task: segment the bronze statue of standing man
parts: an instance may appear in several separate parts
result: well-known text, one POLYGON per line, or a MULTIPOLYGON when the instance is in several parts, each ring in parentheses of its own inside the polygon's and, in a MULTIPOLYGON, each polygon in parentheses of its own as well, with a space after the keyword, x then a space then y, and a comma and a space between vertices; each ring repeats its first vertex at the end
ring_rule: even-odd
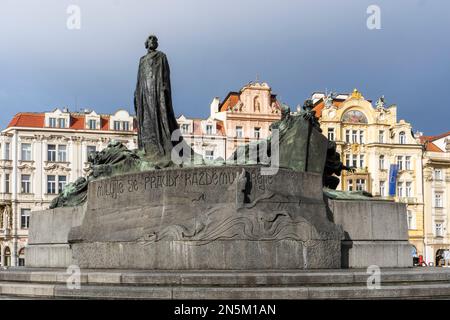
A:
POLYGON ((170 73, 168 61, 166 56, 163 52, 156 50, 158 46, 158 40, 156 36, 150 35, 145 43, 148 53, 140 59, 136 88, 134 96, 134 103, 137 120, 138 132, 138 143, 139 149, 143 149, 148 157, 156 160, 169 159, 173 145, 171 139, 171 135, 173 131, 179 128, 173 111, 171 95, 170 73))

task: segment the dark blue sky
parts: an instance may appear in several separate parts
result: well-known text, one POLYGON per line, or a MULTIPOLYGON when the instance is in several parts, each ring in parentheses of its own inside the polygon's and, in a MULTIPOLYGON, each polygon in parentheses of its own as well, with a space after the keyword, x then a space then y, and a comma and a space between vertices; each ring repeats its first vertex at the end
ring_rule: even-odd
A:
POLYGON ((160 40, 160 49, 168 55, 171 70, 175 113, 193 117, 207 117, 212 97, 217 96, 223 99, 227 92, 237 90, 258 75, 260 79, 269 83, 282 101, 294 108, 313 92, 333 89, 338 92, 350 92, 357 87, 366 98, 375 100, 384 93, 388 104, 397 104, 399 117, 412 123, 415 130, 436 134, 450 130, 450 108, 448 95, 450 91, 450 0, 323 0, 305 1, 283 0, 148 0, 70 0, 0 0, 0 125, 3 129, 14 114, 20 111, 45 111, 68 105, 72 112, 87 107, 102 113, 110 113, 122 107, 131 111, 139 57, 145 53, 144 42, 147 34, 156 33, 160 40), (67 30, 67 6, 77 4, 81 10, 81 30, 67 30), (373 4, 381 8, 381 30, 369 30, 366 25, 368 6, 373 4))

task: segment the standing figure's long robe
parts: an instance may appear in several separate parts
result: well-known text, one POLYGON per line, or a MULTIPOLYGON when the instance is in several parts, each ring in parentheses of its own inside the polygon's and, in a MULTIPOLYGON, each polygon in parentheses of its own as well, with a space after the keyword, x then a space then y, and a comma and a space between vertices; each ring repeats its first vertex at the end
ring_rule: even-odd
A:
POLYGON ((168 61, 166 56, 163 52, 157 51, 153 51, 140 58, 137 82, 134 98, 134 102, 138 127, 138 145, 139 149, 144 149, 147 156, 156 159, 169 159, 173 145, 171 139, 171 135, 173 131, 179 128, 173 111, 171 95, 170 73, 168 61))

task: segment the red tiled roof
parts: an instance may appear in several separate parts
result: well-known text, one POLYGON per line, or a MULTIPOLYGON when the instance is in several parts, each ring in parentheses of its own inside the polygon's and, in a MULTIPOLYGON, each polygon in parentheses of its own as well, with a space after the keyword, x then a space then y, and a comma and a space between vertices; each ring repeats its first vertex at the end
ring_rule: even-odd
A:
POLYGON ((109 126, 109 117, 102 116, 100 117, 101 121, 101 130, 106 131, 108 131, 110 127, 109 126))
POLYGON ((230 92, 220 106, 219 109, 220 112, 227 111, 228 109, 233 107, 238 103, 239 99, 239 93, 235 92, 230 92))
POLYGON ((427 151, 436 152, 445 152, 435 144, 432 142, 437 140, 450 135, 450 132, 447 132, 442 134, 434 136, 422 136, 419 138, 421 143, 425 146, 425 150, 427 151))
POLYGON ((38 128, 40 127, 44 127, 45 121, 45 116, 44 114, 36 113, 17 113, 13 118, 8 125, 8 127, 34 127, 38 128))
POLYGON ((432 142, 427 142, 426 144, 425 142, 426 151, 435 152, 443 152, 443 150, 442 150, 432 142))
POLYGON ((83 130, 85 127, 85 116, 79 115, 72 115, 71 118, 71 123, 70 128, 72 129, 79 130, 83 130))
MULTIPOLYGON (((19 113, 15 115, 8 125, 8 128, 13 127, 26 127, 41 128, 45 128, 45 113, 29 113, 25 112, 23 113, 19 113)), ((75 130, 86 130, 86 119, 84 114, 71 113, 70 118, 70 124, 69 128, 75 130)), ((101 123, 100 126, 100 130, 105 131, 110 131, 110 116, 106 115, 101 115, 100 118, 101 123)), ((133 120, 134 126, 134 131, 136 131, 136 123, 135 119, 133 120)))
MULTIPOLYGON (((319 118, 321 117, 323 108, 325 107, 323 99, 320 99, 316 104, 313 109, 314 110, 316 111, 316 117, 319 118)), ((338 108, 343 104, 343 101, 338 100, 334 100, 332 104, 338 108)))

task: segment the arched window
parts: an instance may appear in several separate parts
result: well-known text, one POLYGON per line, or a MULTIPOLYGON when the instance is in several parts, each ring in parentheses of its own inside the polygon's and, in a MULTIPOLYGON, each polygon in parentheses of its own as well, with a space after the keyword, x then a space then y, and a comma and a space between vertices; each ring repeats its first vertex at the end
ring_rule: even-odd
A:
POLYGON ((350 110, 345 113, 342 118, 342 122, 350 123, 354 123, 359 124, 357 123, 366 124, 368 123, 367 117, 361 111, 357 110, 350 110))
POLYGON ((19 250, 19 260, 18 262, 19 266, 25 266, 25 249, 24 247, 19 250))
POLYGON ((380 170, 384 170, 385 168, 385 157, 384 155, 380 155, 379 158, 379 168, 380 170))
POLYGON ((10 266, 11 264, 11 252, 9 247, 5 247, 4 252, 4 266, 10 266))
POLYGON ((399 134, 399 143, 402 144, 406 144, 406 135, 404 131, 401 131, 399 134))

